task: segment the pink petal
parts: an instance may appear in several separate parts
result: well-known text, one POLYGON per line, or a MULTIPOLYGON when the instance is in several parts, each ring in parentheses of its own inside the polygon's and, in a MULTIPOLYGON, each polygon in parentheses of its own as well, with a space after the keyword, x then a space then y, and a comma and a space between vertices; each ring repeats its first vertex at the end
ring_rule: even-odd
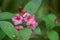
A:
POLYGON ((35 18, 34 17, 34 16, 27 14, 24 16, 24 21, 27 22, 35 18))
POLYGON ((31 14, 27 13, 26 13, 22 16, 25 17, 27 17, 31 14))
POLYGON ((36 26, 37 28, 38 23, 35 21, 31 21, 33 22, 28 23, 30 22, 27 23, 27 28, 32 28, 30 29, 35 30, 36 26))
POLYGON ((24 29, 23 28, 23 26, 17 26, 15 27, 17 31, 24 29))
POLYGON ((16 14, 12 19, 12 20, 15 25, 22 24, 23 17, 18 14, 16 14))

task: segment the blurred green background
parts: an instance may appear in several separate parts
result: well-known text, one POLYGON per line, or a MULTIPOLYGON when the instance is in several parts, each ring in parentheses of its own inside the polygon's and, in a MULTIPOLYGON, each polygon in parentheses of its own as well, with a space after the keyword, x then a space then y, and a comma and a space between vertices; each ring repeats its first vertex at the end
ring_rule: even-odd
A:
MULTIPOLYGON (((5 11, 14 12, 18 12, 18 10, 17 10, 19 6, 22 6, 24 9, 24 6, 31 0, 0 0, 0 10, 5 11)), ((56 13, 56 12, 59 13, 60 11, 60 0, 47 0, 49 1, 45 0, 49 7, 49 10, 56 13)))

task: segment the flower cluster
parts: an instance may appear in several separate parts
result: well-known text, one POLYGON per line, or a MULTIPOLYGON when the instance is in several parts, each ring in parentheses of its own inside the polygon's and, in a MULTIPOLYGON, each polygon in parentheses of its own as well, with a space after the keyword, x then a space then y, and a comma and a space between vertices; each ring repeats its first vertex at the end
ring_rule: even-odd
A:
POLYGON ((35 30, 35 28, 36 28, 38 24, 35 20, 35 16, 28 13, 22 10, 22 8, 19 8, 19 12, 20 10, 21 14, 16 14, 12 19, 12 20, 14 24, 16 29, 19 30, 20 30, 24 28, 22 25, 22 21, 25 21, 27 28, 31 28, 29 29, 35 30), (19 25, 21 26, 18 26, 19 25))

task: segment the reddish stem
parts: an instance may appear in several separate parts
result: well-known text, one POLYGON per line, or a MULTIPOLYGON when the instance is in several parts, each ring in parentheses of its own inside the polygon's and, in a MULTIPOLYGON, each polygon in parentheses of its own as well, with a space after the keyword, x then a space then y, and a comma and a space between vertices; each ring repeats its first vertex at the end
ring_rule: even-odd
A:
POLYGON ((21 12, 22 16, 23 15, 26 13, 21 6, 18 8, 19 12, 21 12))

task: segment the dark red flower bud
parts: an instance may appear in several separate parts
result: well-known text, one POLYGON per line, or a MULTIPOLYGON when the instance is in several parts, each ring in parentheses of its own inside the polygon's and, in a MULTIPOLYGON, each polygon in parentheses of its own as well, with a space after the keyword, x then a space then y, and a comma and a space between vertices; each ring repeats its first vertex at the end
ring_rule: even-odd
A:
POLYGON ((18 8, 19 12, 22 12, 23 8, 21 6, 18 8))
POLYGON ((25 12, 21 6, 18 8, 19 12, 21 12, 22 15, 26 14, 25 13, 25 12))

